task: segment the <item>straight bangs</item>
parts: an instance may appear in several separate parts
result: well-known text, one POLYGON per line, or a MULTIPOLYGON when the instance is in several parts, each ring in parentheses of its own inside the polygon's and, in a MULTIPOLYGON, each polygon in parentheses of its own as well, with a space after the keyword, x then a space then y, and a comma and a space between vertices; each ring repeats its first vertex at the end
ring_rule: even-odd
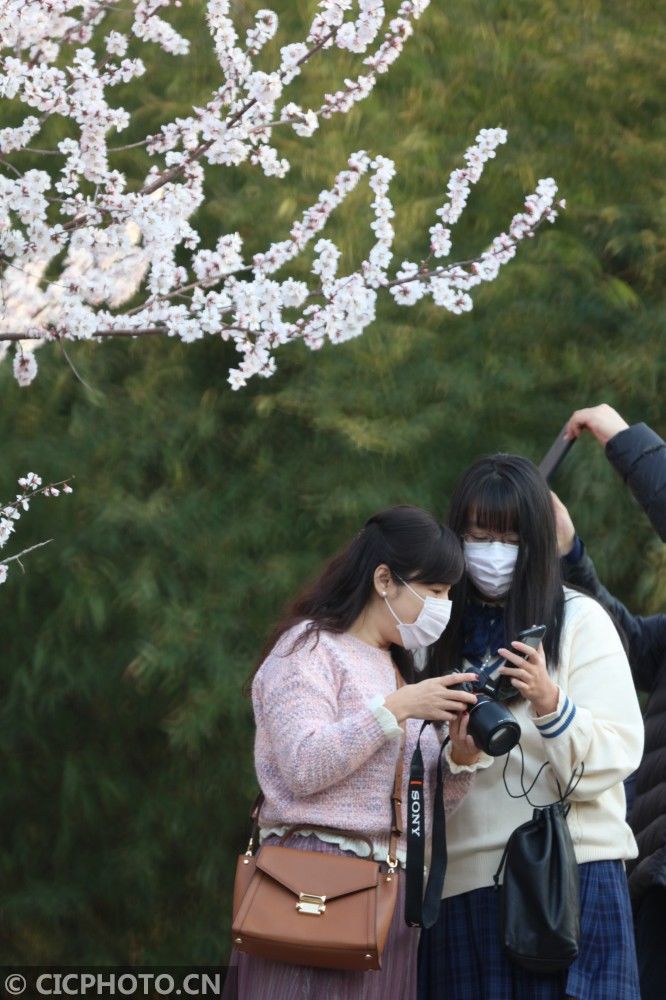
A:
POLYGON ((510 532, 519 533, 521 506, 521 500, 516 484, 507 477, 492 471, 477 483, 473 496, 470 496, 467 508, 467 526, 474 524, 481 530, 503 534, 510 532))
MULTIPOLYGON (((521 456, 499 453, 479 459, 464 472, 454 489, 450 505, 449 524, 461 540, 474 524, 483 532, 502 534, 515 533, 519 540, 518 555, 509 590, 502 600, 505 637, 511 640, 520 630, 537 623, 549 627, 543 640, 549 671, 555 670, 559 660, 564 601, 554 513, 548 485, 535 465, 521 456)), ((465 574, 460 585, 452 589, 453 606, 450 625, 429 653, 427 669, 431 675, 443 674, 460 667, 463 661, 463 622, 466 603, 477 599, 472 583, 465 574)))
POLYGON ((454 585, 459 582, 462 577, 464 569, 464 559, 461 546, 452 530, 443 526, 440 535, 418 553, 420 557, 416 563, 417 569, 412 568, 400 574, 405 580, 418 582, 426 584, 447 584, 454 585))

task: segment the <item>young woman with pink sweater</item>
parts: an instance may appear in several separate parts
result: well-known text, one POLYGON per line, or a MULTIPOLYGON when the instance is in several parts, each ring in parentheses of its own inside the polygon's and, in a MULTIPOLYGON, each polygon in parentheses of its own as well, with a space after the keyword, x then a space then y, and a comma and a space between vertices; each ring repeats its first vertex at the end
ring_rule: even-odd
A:
MULTIPOLYGON (((445 809, 453 811, 468 791, 473 771, 482 761, 466 730, 466 709, 477 700, 474 694, 451 689, 468 675, 417 680, 413 652, 439 639, 450 615, 449 587, 460 579, 463 569, 461 546, 453 533, 420 508, 401 505, 374 515, 292 606, 271 636, 251 685, 256 724, 255 767, 264 798, 260 818, 260 842, 273 845, 291 824, 302 828, 284 841, 285 846, 368 857, 369 845, 355 835, 362 834, 372 842, 374 859, 386 862, 391 818, 390 800, 404 728, 403 829, 409 764, 423 719, 441 724, 426 728, 420 741, 429 784, 425 806, 431 816, 436 764, 442 740, 441 723, 448 723, 452 742, 446 747, 445 809), (307 824, 343 831, 309 830, 307 824), (408 684, 397 686, 396 668, 408 684)), ((231 973, 239 1000, 393 1000, 410 1000, 416 996, 416 959, 419 929, 407 927, 404 918, 404 880, 401 876, 399 896, 379 971, 367 972, 328 970, 267 961, 233 951, 231 973)), ((404 833, 397 850, 398 862, 404 867, 406 848, 404 833)))

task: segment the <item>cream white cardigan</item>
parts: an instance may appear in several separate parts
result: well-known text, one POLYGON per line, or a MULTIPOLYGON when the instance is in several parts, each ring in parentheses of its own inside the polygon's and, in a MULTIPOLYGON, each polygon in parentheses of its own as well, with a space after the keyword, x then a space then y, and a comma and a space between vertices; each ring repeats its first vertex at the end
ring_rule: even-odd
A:
MULTIPOLYGON (((561 691, 556 711, 539 718, 525 699, 509 705, 522 728, 521 743, 525 757, 524 785, 528 788, 542 763, 550 761, 529 796, 536 805, 558 798, 555 776, 564 788, 574 768, 584 762, 584 774, 572 795, 568 821, 578 862, 637 857, 635 837, 625 820, 626 807, 623 780, 640 764, 643 748, 643 722, 626 655, 612 622, 605 610, 595 600, 565 587, 565 609, 560 662, 553 676, 561 691)), ((505 789, 502 774, 504 756, 477 773, 473 788, 447 822, 448 862, 443 898, 492 885, 509 833, 532 816, 532 808, 524 798, 512 799, 505 789)), ((517 748, 512 751, 505 778, 512 793, 520 793, 520 756, 517 748)))

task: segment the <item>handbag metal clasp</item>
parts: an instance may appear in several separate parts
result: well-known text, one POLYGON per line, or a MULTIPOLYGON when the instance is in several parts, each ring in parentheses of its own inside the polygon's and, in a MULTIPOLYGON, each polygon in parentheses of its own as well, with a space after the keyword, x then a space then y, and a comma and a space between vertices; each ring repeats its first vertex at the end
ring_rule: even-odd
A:
POLYGON ((296 904, 296 908, 299 912, 312 915, 321 915, 325 912, 326 906, 326 896, 321 896, 312 894, 300 893, 299 900, 296 904))

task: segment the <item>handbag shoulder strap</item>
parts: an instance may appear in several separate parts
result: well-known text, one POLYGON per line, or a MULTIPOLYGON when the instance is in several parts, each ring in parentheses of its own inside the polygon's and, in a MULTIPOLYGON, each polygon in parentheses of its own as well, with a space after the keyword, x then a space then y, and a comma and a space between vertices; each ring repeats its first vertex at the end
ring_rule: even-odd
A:
POLYGON ((264 793, 260 790, 255 798, 250 811, 250 817, 252 821, 252 826, 249 840, 245 853, 246 856, 252 856, 254 848, 258 844, 259 834, 259 816, 262 805, 265 799, 264 793))
MULTIPOLYGON (((403 832, 402 817, 402 793, 404 762, 404 753, 406 738, 406 722, 399 725, 403 733, 397 758, 393 790, 391 794, 391 813, 392 819, 387 860, 390 869, 395 869, 398 863, 396 853, 398 842, 403 832)), ((398 669, 394 663, 394 668, 396 679, 396 689, 406 685, 398 669)))

